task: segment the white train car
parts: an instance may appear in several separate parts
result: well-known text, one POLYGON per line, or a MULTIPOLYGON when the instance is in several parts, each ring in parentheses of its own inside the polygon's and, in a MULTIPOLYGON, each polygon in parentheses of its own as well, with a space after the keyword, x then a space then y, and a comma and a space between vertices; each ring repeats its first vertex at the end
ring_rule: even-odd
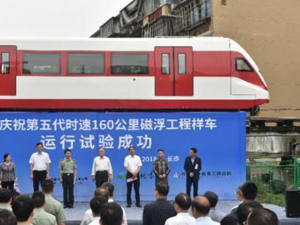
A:
POLYGON ((269 91, 256 63, 243 48, 231 39, 219 37, 195 37, 195 38, 113 39, 106 39, 62 40, 14 39, 0 40, 0 109, 27 110, 252 110, 265 103, 269 103, 269 91))

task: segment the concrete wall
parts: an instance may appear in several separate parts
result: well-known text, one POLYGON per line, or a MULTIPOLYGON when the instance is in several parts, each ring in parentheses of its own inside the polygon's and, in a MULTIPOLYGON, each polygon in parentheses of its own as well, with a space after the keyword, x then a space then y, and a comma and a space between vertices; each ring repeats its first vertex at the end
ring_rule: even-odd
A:
MULTIPOLYGON (((249 158, 258 156, 262 157, 263 156, 269 157, 267 156, 274 157, 284 155, 289 155, 289 148, 291 140, 295 139, 296 142, 300 143, 300 134, 296 133, 285 134, 273 133, 250 133, 252 134, 247 134, 247 157, 249 158)), ((300 149, 299 145, 298 145, 295 150, 296 155, 300 156, 300 149)))
POLYGON ((212 22, 212 32, 214 36, 222 36, 229 37, 235 40, 243 46, 247 50, 257 63, 263 74, 270 90, 271 100, 269 104, 262 107, 261 116, 266 116, 283 117, 287 116, 300 117, 300 12, 300 0, 212 0, 213 13, 212 22))

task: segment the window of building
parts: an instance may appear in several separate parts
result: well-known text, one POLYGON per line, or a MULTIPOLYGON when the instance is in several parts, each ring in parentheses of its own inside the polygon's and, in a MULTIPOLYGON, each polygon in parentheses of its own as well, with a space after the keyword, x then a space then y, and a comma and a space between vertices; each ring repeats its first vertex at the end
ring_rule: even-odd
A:
POLYGON ((4 74, 9 74, 10 72, 10 53, 2 53, 1 56, 1 63, 2 61, 1 68, 1 73, 4 74))
POLYGON ((186 55, 187 54, 182 53, 178 54, 178 74, 186 74, 186 55))
POLYGON ((161 74, 170 74, 170 55, 167 53, 163 53, 161 57, 162 59, 162 69, 161 74))
POLYGON ((236 61, 236 71, 247 72, 251 72, 253 71, 251 67, 245 59, 241 58, 237 58, 236 61))
POLYGON ((113 53, 111 59, 111 70, 112 74, 148 74, 149 67, 148 64, 148 54, 138 53, 113 53))
POLYGON ((89 54, 83 53, 69 53, 68 56, 68 74, 104 74, 105 70, 105 56, 104 54, 96 53, 89 54))
POLYGON ((61 58, 59 53, 24 53, 23 56, 23 74, 60 74, 60 70, 61 66, 60 59, 61 58))

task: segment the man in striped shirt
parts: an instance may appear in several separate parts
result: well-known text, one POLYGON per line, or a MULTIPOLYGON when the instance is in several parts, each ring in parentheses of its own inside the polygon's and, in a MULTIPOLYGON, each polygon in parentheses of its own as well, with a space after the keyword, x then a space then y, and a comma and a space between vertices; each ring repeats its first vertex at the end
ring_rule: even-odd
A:
POLYGON ((155 184, 162 183, 168 184, 168 175, 170 171, 169 161, 168 163, 168 161, 164 159, 164 150, 162 149, 160 149, 157 151, 158 155, 158 159, 154 161, 153 166, 153 171, 155 175, 156 179, 155 180, 155 184))

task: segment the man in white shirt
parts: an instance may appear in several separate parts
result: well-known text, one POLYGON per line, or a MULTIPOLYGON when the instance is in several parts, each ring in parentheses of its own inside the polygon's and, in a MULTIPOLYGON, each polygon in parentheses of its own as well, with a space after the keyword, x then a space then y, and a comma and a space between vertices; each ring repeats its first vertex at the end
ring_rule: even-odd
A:
POLYGON ((237 215, 237 209, 240 204, 244 202, 244 198, 242 192, 242 185, 241 185, 237 188, 236 193, 236 197, 239 203, 239 204, 235 206, 231 209, 230 214, 234 216, 235 218, 237 217, 236 213, 237 215))
POLYGON ((165 225, 189 225, 195 222, 195 219, 189 215, 188 211, 191 206, 191 200, 188 194, 180 193, 175 197, 175 201, 174 206, 175 210, 178 214, 174 217, 169 218, 166 222, 165 225))
POLYGON ((99 225, 100 217, 100 210, 102 206, 106 203, 107 203, 107 199, 106 199, 103 197, 94 197, 90 202, 90 207, 92 211, 93 215, 93 221, 88 225, 99 225))
POLYGON ((136 206, 140 208, 142 207, 140 203, 140 195, 139 191, 140 181, 139 171, 141 170, 142 164, 141 160, 139 156, 135 155, 136 151, 135 147, 131 146, 129 149, 129 155, 125 158, 124 162, 124 166, 126 169, 127 173, 126 177, 127 187, 127 207, 131 207, 132 202, 131 195, 132 185, 134 185, 136 204, 136 206))
POLYGON ((192 224, 194 225, 220 225, 220 223, 215 222, 208 216, 210 209, 210 204, 207 198, 202 196, 197 196, 199 197, 195 197, 192 203, 192 211, 193 215, 196 219, 196 222, 192 224))
POLYGON ((49 156, 48 153, 43 152, 43 145, 42 143, 38 143, 36 144, 37 152, 32 154, 29 161, 31 170, 31 180, 33 180, 34 192, 39 191, 39 184, 42 184, 43 181, 50 178, 50 165, 51 161, 49 156))
MULTIPOLYGON (((94 219, 93 214, 91 209, 88 209, 85 213, 85 214, 80 224, 81 225, 87 225, 91 223, 94 219)), ((109 194, 107 189, 102 187, 98 188, 97 188, 94 193, 94 197, 104 197, 108 202, 109 198, 109 194)))
POLYGON ((96 180, 96 186, 97 188, 102 186, 102 184, 108 181, 111 181, 112 179, 113 172, 110 160, 109 158, 105 156, 105 150, 104 148, 100 148, 98 154, 99 152, 99 156, 95 157, 93 162, 92 171, 92 178, 95 182, 96 180))
MULTIPOLYGON (((114 202, 113 198, 114 192, 114 185, 112 183, 108 182, 104 183, 101 187, 101 188, 105 188, 108 192, 109 193, 109 197, 108 202, 114 202)), ((122 207, 121 206, 123 213, 123 223, 122 223, 123 225, 127 225, 127 219, 125 209, 122 207)))
POLYGON ((205 197, 209 200, 210 204, 210 210, 209 215, 213 221, 218 222, 220 223, 221 221, 226 215, 223 211, 217 209, 216 206, 218 202, 218 195, 216 193, 209 191, 208 191, 204 194, 204 198, 205 197))

